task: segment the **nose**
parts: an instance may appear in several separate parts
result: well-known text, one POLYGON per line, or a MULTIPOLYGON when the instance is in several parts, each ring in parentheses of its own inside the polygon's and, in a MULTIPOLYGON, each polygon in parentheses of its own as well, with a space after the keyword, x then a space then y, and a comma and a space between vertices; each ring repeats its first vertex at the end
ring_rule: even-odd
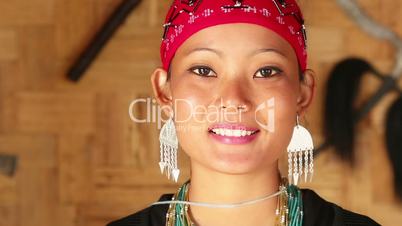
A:
POLYGON ((233 76, 233 77, 224 79, 220 82, 218 90, 219 90, 217 101, 219 101, 219 107, 225 109, 229 109, 229 112, 239 111, 244 112, 248 112, 251 107, 251 89, 246 79, 233 76))

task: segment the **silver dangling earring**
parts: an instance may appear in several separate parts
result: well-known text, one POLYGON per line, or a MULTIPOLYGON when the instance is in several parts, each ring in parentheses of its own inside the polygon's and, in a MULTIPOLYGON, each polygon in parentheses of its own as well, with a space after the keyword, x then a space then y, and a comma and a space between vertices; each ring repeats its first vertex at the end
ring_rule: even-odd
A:
POLYGON ((159 164, 162 175, 165 171, 169 180, 170 178, 171 174, 173 180, 177 183, 180 171, 177 166, 177 158, 178 140, 175 127, 173 120, 173 114, 166 123, 161 128, 159 137, 160 143, 160 160, 159 164))
POLYGON ((288 154, 288 178, 289 182, 297 186, 299 179, 304 173, 304 181, 307 182, 307 177, 311 183, 313 175, 313 151, 314 147, 312 137, 308 130, 299 124, 299 117, 297 114, 296 125, 293 131, 292 137, 290 143, 287 148, 288 154), (303 159, 303 154, 304 156, 304 162, 303 159))

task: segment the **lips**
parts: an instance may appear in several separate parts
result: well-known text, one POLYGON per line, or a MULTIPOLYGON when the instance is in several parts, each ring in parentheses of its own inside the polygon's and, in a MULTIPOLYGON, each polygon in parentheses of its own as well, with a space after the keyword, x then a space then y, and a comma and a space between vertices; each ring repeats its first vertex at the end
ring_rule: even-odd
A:
POLYGON ((222 143, 229 144, 243 144, 248 143, 255 139, 259 131, 259 129, 254 127, 247 126, 243 124, 242 124, 217 123, 219 124, 215 124, 209 128, 208 129, 209 135, 216 140, 222 143))

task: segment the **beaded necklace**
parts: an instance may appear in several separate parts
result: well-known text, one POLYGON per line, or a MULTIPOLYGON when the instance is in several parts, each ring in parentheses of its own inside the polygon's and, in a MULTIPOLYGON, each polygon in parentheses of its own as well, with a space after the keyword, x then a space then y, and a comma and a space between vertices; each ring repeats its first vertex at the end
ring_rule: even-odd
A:
MULTIPOLYGON (((297 186, 293 185, 289 185, 286 178, 282 178, 280 187, 279 188, 280 191, 278 199, 276 213, 275 226, 302 226, 303 216, 303 207, 301 191, 297 186)), ((192 221, 188 211, 188 204, 176 203, 170 203, 168 211, 166 215, 166 226, 198 226, 192 221)), ((190 180, 188 180, 177 191, 172 198, 172 200, 183 201, 188 201, 188 189, 190 184, 190 180)))

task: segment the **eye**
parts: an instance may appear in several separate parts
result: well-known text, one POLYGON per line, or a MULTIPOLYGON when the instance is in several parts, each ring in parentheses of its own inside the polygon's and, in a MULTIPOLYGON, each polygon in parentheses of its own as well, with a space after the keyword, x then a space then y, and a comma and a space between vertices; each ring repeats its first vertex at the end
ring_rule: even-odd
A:
POLYGON ((216 77, 215 72, 210 68, 206 66, 197 66, 190 68, 189 71, 196 74, 197 75, 207 77, 216 77))
POLYGON ((274 76, 283 72, 282 70, 276 67, 265 67, 260 69, 255 73, 254 78, 268 78, 274 76))

